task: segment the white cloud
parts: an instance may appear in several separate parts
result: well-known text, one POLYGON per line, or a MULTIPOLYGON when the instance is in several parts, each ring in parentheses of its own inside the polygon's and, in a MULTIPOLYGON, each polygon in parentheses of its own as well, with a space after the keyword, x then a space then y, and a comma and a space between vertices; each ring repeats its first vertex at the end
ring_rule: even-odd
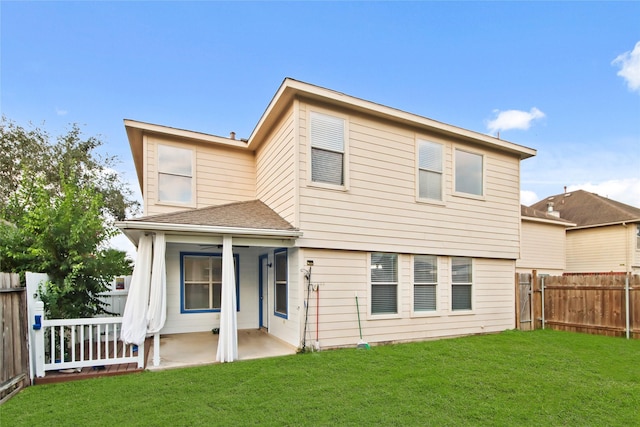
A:
POLYGON ((640 208, 640 178, 628 178, 630 179, 609 180, 597 184, 587 183, 576 185, 571 185, 567 187, 567 191, 583 190, 591 192, 607 198, 639 208, 640 208))
POLYGON ((534 120, 540 119, 545 117, 545 114, 534 106, 529 112, 517 110, 505 110, 507 111, 493 110, 496 115, 494 119, 487 122, 487 127, 490 133, 494 133, 507 130, 513 129, 528 130, 534 120))
POLYGON ((534 191, 526 190, 521 190, 520 195, 520 202, 522 205, 529 206, 535 203, 540 199, 534 191))
POLYGON ((612 65, 620 66, 620 69, 617 74, 625 80, 628 86, 631 91, 638 91, 640 94, 640 41, 635 44, 634 50, 625 52, 617 57, 612 61, 612 65))
POLYGON ((68 111, 66 110, 61 109, 57 107, 56 107, 55 111, 58 116, 64 116, 68 114, 68 111))

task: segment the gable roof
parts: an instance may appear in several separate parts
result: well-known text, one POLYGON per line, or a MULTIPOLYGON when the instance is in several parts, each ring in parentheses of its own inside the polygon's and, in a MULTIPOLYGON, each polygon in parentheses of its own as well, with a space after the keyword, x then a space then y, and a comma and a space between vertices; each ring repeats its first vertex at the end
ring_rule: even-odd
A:
POLYGON ((550 203, 552 203, 553 210, 559 212, 561 218, 574 222, 579 227, 597 226, 602 225, 617 224, 625 222, 640 222, 640 209, 623 203, 619 202, 582 190, 563 193, 548 197, 532 205, 531 208, 546 211, 550 203))
POLYGON ((358 112, 421 129, 448 137, 452 137, 479 145, 518 155, 520 159, 525 159, 536 155, 536 150, 480 133, 433 120, 428 118, 358 98, 336 91, 286 77, 271 101, 248 139, 249 148, 259 144, 264 140, 264 136, 269 132, 293 100, 303 98, 341 107, 358 112))
POLYGON ((570 221, 556 216, 552 214, 529 207, 521 205, 521 219, 534 222, 540 222, 558 225, 568 227, 575 226, 576 224, 570 221))

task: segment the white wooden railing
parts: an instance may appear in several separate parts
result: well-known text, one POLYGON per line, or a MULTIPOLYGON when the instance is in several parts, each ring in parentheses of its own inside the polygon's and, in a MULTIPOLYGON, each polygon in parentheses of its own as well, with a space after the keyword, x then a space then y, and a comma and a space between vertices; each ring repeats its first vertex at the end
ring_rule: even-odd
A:
POLYGON ((90 367, 100 368, 109 365, 131 363, 136 363, 139 368, 144 368, 144 346, 124 345, 119 339, 122 322, 122 317, 87 318, 83 319, 44 319, 44 304, 39 301, 35 303, 33 331, 35 336, 35 376, 43 377, 46 371, 90 367))

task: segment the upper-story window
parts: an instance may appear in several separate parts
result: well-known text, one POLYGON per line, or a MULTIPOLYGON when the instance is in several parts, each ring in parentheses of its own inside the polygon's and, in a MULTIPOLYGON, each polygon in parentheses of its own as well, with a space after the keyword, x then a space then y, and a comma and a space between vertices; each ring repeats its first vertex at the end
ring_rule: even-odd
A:
POLYGON ((182 148, 158 144, 158 201, 163 202, 189 204, 193 202, 193 150, 182 148))
POLYGON ((483 196, 483 156, 479 154, 457 149, 455 151, 455 191, 459 193, 465 193, 478 196, 483 196))
POLYGON ((640 225, 637 225, 636 238, 636 247, 639 251, 640 249, 640 225))
POLYGON ((312 182, 329 184, 340 186, 345 185, 345 170, 344 166, 345 162, 345 119, 315 112, 310 112, 310 119, 311 161, 311 178, 312 182))
POLYGON ((418 198, 442 201, 443 165, 443 146, 440 144, 423 140, 418 140, 418 198))

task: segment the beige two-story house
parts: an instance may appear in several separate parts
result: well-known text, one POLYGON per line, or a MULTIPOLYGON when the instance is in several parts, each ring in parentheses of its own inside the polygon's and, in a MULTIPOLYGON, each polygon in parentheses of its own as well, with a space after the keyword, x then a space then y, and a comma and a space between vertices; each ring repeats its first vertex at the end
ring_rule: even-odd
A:
POLYGON ((143 196, 145 216, 117 224, 137 245, 143 237, 163 235, 159 249, 165 264, 163 321, 151 332, 169 334, 234 328, 263 330, 295 347, 316 346, 323 348, 355 346, 359 338, 358 305, 363 338, 370 343, 398 342, 502 331, 514 327, 514 275, 520 248, 520 161, 537 154, 533 149, 299 81, 286 78, 246 141, 129 120, 124 120, 143 196))

